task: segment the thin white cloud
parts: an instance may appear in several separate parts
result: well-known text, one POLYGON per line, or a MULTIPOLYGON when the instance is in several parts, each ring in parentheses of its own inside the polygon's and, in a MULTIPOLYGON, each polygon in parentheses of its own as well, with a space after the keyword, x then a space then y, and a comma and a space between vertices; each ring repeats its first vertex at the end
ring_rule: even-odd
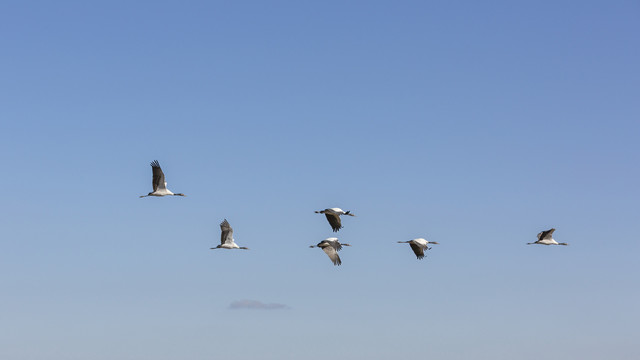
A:
POLYGON ((251 309, 268 310, 272 310, 289 309, 289 306, 283 304, 273 303, 266 304, 256 300, 237 300, 232 302, 229 306, 230 309, 251 309))

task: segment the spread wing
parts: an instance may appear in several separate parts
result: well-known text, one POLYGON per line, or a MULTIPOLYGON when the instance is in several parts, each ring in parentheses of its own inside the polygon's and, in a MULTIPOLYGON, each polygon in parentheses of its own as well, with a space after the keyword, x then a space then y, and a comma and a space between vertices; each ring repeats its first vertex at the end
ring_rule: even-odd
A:
POLYGON ((322 248, 327 247, 331 247, 337 251, 338 251, 342 250, 342 246, 337 239, 338 238, 333 238, 331 239, 326 239, 317 244, 316 247, 322 248))
POLYGON ((338 230, 342 228, 341 221, 339 215, 335 214, 324 213, 326 214, 325 215, 332 228, 334 232, 340 231, 338 230))
POLYGON ((166 188, 165 183, 165 177, 163 172, 157 160, 154 160, 151 164, 153 177, 152 180, 153 192, 156 192, 159 188, 161 189, 166 188))
POLYGON ((337 241, 333 241, 335 242, 331 242, 331 246, 337 251, 343 250, 342 249, 342 244, 341 244, 337 241))
POLYGON ((232 228, 226 219, 224 219, 224 221, 220 224, 221 232, 221 245, 223 245, 228 242, 233 242, 233 236, 232 238, 233 233, 233 229, 232 228))
POLYGON ((331 260, 335 266, 337 266, 341 265, 341 260, 336 250, 333 246, 326 246, 322 248, 323 250, 328 256, 331 260))
POLYGON ((540 232, 537 236, 538 240, 543 240, 552 239, 552 235, 555 230, 555 228, 552 228, 552 229, 545 231, 540 232))
POLYGON ((419 259, 423 259, 424 257, 424 248, 412 242, 411 241, 410 245, 418 260, 419 259))

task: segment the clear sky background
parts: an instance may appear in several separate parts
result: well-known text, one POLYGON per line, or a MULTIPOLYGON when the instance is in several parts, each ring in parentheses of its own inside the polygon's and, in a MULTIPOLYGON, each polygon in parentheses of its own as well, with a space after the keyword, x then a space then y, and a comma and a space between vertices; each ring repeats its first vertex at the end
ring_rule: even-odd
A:
POLYGON ((208 359, 639 359, 640 289, 640 188, 640 5, 635 1, 486 1, 246 1, 230 2, 104 1, 5 1, 0 6, 0 146, 2 199, 0 209, 0 358, 17 360, 208 359), (338 238, 354 245, 341 251, 343 265, 335 268, 321 250, 307 247, 333 235, 324 217, 312 211, 338 206, 359 216, 345 219, 338 238), (151 160, 161 163, 170 188, 189 197, 137 198, 151 191, 151 160), (208 250, 219 242, 219 223, 226 217, 234 228, 236 242, 251 251, 208 250), (406 244, 395 242, 420 237, 440 242, 419 262, 406 244), (565 247, 526 246, 540 231, 552 228, 565 247))

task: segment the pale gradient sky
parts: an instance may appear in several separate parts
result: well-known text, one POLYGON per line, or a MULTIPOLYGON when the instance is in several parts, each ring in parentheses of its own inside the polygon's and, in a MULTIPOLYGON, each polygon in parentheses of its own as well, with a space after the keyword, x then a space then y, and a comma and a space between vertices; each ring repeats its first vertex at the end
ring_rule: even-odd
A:
POLYGON ((2 165, 0 219, 0 358, 20 360, 337 359, 637 359, 640 316, 639 210, 640 156, 640 5, 634 1, 473 2, 321 1, 166 2, 4 1, 0 6, 0 159, 2 165), (324 217, 312 212, 336 205, 359 216, 345 219, 338 238, 354 245, 341 251, 343 265, 335 268, 323 252, 307 247, 333 235, 324 217), (150 160, 159 159, 171 190, 189 195, 185 198, 137 198, 151 191, 150 160), (209 251, 219 240, 219 223, 226 217, 234 228, 236 241, 250 251, 209 251), (418 236, 440 242, 419 262, 404 241, 418 236), (555 226, 555 238, 569 247, 526 246, 538 232, 555 226), (233 303, 282 304, 286 309, 231 309, 233 303))

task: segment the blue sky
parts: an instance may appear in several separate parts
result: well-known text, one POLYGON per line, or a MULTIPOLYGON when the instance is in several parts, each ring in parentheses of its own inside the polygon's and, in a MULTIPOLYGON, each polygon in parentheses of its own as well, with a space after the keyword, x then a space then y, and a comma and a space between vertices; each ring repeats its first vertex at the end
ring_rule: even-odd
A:
POLYGON ((0 213, 0 278, 1 294, 0 357, 10 359, 326 359, 425 359, 568 359, 637 359, 640 285, 637 255, 639 180, 640 6, 635 2, 405 2, 359 1, 337 2, 79 2, 9 1, 0 5, 0 68, 0 151, 3 197, 0 213), (320 250, 307 247, 333 235, 324 217, 312 212, 336 205, 359 216, 345 219, 338 238, 354 245, 341 251, 343 265, 335 268, 320 250), (151 191, 150 160, 159 159, 171 190, 189 195, 185 198, 137 198, 151 191), (251 251, 209 251, 219 238, 219 223, 226 217, 234 228, 236 241, 251 251), (407 245, 395 242, 422 236, 439 242, 423 261, 417 261, 407 245), (564 247, 527 246, 539 231, 553 227, 564 247), (267 309, 244 309, 237 304, 263 304, 267 309))

